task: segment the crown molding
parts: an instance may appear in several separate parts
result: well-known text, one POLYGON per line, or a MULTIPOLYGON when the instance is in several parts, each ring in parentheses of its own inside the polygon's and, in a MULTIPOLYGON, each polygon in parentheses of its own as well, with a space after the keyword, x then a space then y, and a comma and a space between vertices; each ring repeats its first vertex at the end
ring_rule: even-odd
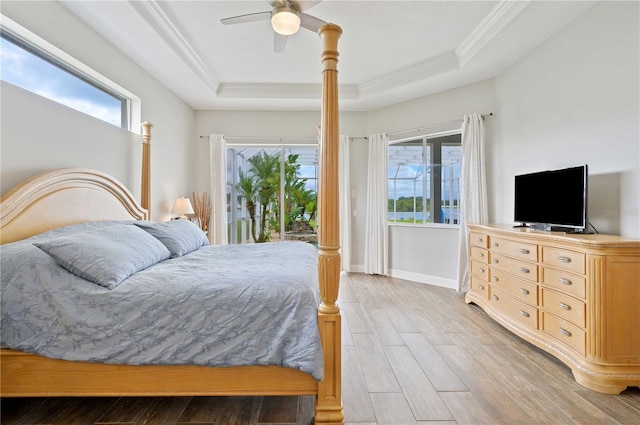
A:
POLYGON ((496 5, 491 11, 455 50, 457 56, 461 67, 467 63, 484 47, 488 44, 517 16, 529 5, 530 0, 503 0, 496 5))
POLYGON ((459 68, 459 61, 457 55, 452 51, 394 72, 358 85, 358 92, 359 96, 366 96, 390 90, 408 84, 417 82, 459 68))
MULTIPOLYGON (((279 83, 275 84, 261 83, 220 83, 217 92, 218 97, 223 98, 252 98, 267 99, 271 98, 298 99, 320 99, 322 94, 322 89, 321 84, 287 84, 279 83)), ((340 96, 344 99, 356 99, 358 91, 357 87, 353 85, 340 85, 340 96)))
POLYGON ((168 44, 178 55, 184 59, 187 65, 194 73, 200 77, 204 84, 208 86, 213 92, 217 91, 220 84, 214 77, 211 71, 186 38, 165 12, 156 0, 143 0, 141 1, 128 1, 142 17, 168 44))

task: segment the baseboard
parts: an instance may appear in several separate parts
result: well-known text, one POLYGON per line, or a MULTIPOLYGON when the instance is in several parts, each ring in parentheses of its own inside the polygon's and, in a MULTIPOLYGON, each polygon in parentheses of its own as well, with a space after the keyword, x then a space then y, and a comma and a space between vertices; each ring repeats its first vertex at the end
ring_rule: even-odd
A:
POLYGON ((350 272, 353 273, 364 273, 364 265, 351 265, 351 269, 350 272))
MULTIPOLYGON (((450 279, 405 271, 389 269, 390 277, 407 280, 420 283, 457 290, 457 281, 454 279, 450 279)), ((353 273, 364 273, 364 265, 352 265, 350 272, 353 273)))

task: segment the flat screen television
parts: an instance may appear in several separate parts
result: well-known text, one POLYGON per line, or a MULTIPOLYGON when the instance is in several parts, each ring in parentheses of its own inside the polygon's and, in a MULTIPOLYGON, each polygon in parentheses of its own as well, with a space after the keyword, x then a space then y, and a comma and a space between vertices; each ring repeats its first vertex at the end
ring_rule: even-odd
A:
POLYGON ((514 221, 518 223, 518 227, 527 227, 533 225, 545 225, 550 226, 551 230, 575 232, 580 233, 587 232, 587 215, 588 167, 586 164, 579 166, 524 174, 515 176, 515 198, 514 221))

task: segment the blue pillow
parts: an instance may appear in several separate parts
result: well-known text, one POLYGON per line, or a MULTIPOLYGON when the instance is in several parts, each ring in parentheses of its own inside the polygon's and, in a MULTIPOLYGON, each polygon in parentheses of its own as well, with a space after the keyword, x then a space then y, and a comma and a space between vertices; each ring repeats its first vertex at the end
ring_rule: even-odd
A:
POLYGON ((163 243, 171 253, 171 258, 179 257, 195 250, 205 245, 210 244, 205 234, 200 228, 190 221, 182 219, 178 219, 162 223, 146 221, 138 221, 133 223, 143 229, 163 243))
POLYGON ((128 224, 114 224, 110 226, 53 238, 34 243, 39 248, 52 257, 58 264, 79 277, 110 289, 114 289, 124 280, 131 275, 170 257, 170 253, 164 245, 144 231, 135 226, 128 224))

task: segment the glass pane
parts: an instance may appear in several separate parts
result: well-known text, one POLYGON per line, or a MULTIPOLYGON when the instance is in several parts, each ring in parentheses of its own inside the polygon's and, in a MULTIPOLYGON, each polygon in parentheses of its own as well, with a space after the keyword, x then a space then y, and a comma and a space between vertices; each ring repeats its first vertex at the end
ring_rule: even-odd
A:
POLYGON ((441 222, 449 224, 458 224, 459 188, 461 146, 442 146, 442 166, 441 189, 442 198, 441 203, 441 222))
POLYGON ((235 167, 235 171, 228 169, 227 180, 236 190, 236 197, 232 197, 233 203, 230 207, 236 212, 235 221, 231 218, 232 235, 236 235, 235 243, 241 243, 266 242, 274 239, 274 230, 276 234, 274 240, 278 239, 278 216, 273 213, 278 211, 278 196, 280 192, 280 148, 261 149, 257 148, 229 148, 227 153, 235 167))
POLYGON ((394 144, 389 146, 388 193, 388 221, 399 223, 418 223, 437 222, 458 225, 459 184, 460 164, 461 160, 460 133, 446 136, 416 140, 394 144))
POLYGON ((389 153, 388 190, 389 195, 388 210, 388 221, 400 223, 421 223, 423 219, 423 172, 424 168, 422 140, 389 145, 389 153))
POLYGON ((318 170, 317 147, 308 147, 285 148, 285 182, 284 205, 284 240, 299 240, 312 243, 317 245, 317 180, 318 170))
POLYGON ((230 225, 232 229, 231 234, 238 234, 235 243, 247 243, 283 240, 302 240, 317 244, 316 226, 317 222, 317 147, 289 148, 279 147, 257 148, 232 147, 228 149, 228 157, 232 166, 227 167, 227 179, 236 190, 235 205, 230 206, 236 211, 235 217, 231 217, 230 225), (284 191, 282 191, 281 179, 282 161, 284 157, 284 191))
POLYGON ((1 79, 15 85, 49 99, 117 126, 122 127, 123 101, 116 97, 98 88, 66 70, 26 50, 3 37, 0 37, 0 59, 1 79))

